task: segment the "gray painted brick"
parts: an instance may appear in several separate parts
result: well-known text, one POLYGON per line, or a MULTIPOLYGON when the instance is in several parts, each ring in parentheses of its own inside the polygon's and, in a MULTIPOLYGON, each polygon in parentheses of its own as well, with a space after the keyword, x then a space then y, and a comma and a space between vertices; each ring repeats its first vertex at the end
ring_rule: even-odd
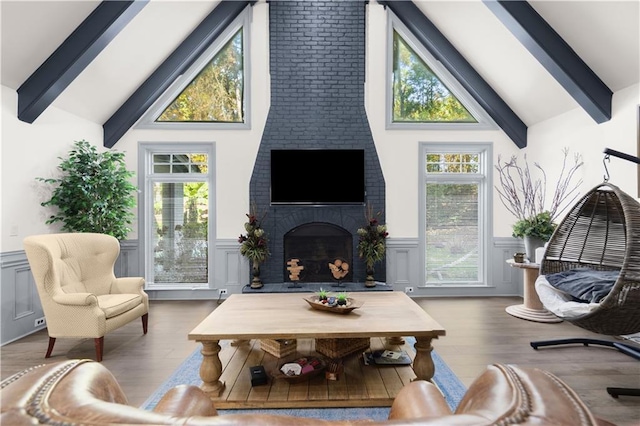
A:
MULTIPOLYGON (((284 281, 283 235, 304 223, 319 221, 337 225, 352 233, 365 224, 365 206, 332 206, 312 207, 290 206, 270 206, 270 149, 365 149, 367 200, 377 210, 385 210, 385 185, 364 107, 365 51, 365 1, 341 1, 284 1, 270 2, 270 38, 271 106, 250 183, 250 198, 266 216, 263 225, 268 236, 271 256, 261 267, 261 277, 265 283, 284 281)), ((354 264, 352 270, 356 281, 363 282, 365 277, 364 264, 356 257, 358 237, 354 235, 354 264)), ((386 274, 384 265, 376 265, 376 279, 384 281, 386 274)))

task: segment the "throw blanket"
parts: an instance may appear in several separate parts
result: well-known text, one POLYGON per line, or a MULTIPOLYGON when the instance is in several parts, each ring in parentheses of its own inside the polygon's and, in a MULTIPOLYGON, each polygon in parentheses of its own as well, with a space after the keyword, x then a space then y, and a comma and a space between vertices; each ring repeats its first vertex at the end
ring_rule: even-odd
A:
POLYGON ((619 271, 600 271, 587 268, 578 268, 547 275, 545 277, 550 285, 572 296, 575 301, 585 303, 599 303, 609 294, 619 275, 619 271))

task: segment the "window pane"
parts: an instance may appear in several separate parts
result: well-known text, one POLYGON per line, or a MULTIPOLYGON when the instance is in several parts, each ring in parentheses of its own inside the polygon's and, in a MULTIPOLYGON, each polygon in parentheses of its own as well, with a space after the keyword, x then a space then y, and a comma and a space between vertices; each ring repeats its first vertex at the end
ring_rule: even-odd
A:
POLYGON ((426 183, 426 284, 447 283, 472 282, 479 282, 479 262, 478 185, 474 184, 426 183))
POLYGON ((395 30, 393 36, 393 122, 417 122, 476 123, 477 121, 441 81, 426 64, 411 48, 395 30))
POLYGON ((479 154, 473 154, 447 153, 435 154, 431 153, 426 155, 426 169, 427 173, 471 173, 476 174, 480 172, 479 163, 479 154))
POLYGON ((189 155, 184 154, 181 154, 177 155, 173 155, 172 157, 173 163, 178 164, 189 163, 189 155))
POLYGON ((182 174, 187 173, 200 174, 207 173, 207 163, 208 159, 207 154, 174 154, 170 155, 153 155, 154 164, 153 169, 154 173, 178 173, 182 174))
POLYGON ((170 165, 155 165, 153 169, 154 173, 170 173, 171 170, 170 165))
POLYGON ((155 121, 159 122, 227 122, 240 123, 244 122, 244 107, 243 32, 241 28, 234 36, 199 73, 183 91, 165 110, 155 121))
POLYGON ((209 191, 207 182, 193 182, 191 183, 154 183, 153 188, 153 202, 155 226, 155 232, 152 242, 154 255, 153 274, 152 283, 208 283, 208 201, 209 191))

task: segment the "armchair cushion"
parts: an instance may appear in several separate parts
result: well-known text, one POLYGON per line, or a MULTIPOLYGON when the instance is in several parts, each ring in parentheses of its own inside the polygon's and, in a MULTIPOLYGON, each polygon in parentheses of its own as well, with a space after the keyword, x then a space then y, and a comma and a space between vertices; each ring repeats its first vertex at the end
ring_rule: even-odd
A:
POLYGON ((140 295, 132 294, 109 294, 97 296, 99 306, 105 313, 107 319, 114 317, 123 313, 129 311, 142 303, 142 298, 140 295))

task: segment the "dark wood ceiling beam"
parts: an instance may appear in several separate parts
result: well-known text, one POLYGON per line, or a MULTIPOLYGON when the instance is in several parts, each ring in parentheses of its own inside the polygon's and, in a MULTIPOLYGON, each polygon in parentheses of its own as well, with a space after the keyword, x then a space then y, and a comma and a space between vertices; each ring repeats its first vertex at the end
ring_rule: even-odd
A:
POLYGON ((612 92, 592 70, 564 40, 535 10, 527 1, 482 0, 483 2, 512 33, 564 88, 597 123, 602 123, 611 119, 612 92))
POLYGON ((135 0, 133 1, 103 1, 94 10, 73 32, 18 89, 18 119, 28 123, 33 123, 44 111, 117 35, 150 0, 135 0))
POLYGON ((193 63, 244 9, 255 1, 243 1, 223 0, 214 9, 151 75, 103 125, 104 133, 104 146, 112 148, 118 141, 140 118, 180 75, 184 73, 193 63))
POLYGON ((378 3, 386 6, 397 16, 419 41, 458 81, 503 130, 520 149, 527 146, 527 127, 524 123, 446 38, 415 4, 410 1, 385 1, 379 0, 378 3))

